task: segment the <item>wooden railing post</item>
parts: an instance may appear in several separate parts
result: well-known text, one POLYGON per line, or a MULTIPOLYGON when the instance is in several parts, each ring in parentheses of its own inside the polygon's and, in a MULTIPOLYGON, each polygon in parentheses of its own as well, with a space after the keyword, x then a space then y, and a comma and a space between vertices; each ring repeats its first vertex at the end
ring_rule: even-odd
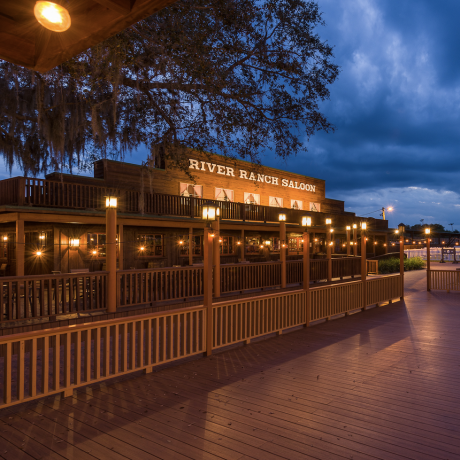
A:
POLYGON ((23 221, 20 216, 19 214, 16 223, 16 276, 24 276, 25 247, 24 219, 23 221))
POLYGON ((303 288, 305 292, 306 312, 306 319, 305 326, 308 327, 310 322, 310 260, 310 236, 308 230, 303 233, 303 288))
POLYGON ((430 241, 429 234, 427 234, 427 244, 426 248, 427 258, 427 291, 431 291, 431 275, 430 256, 430 241))
POLYGON ((286 237, 286 222, 281 220, 280 225, 280 238, 281 242, 280 255, 280 259, 282 264, 281 267, 281 288, 286 288, 286 272, 287 268, 286 261, 287 258, 286 255, 288 244, 286 237))
POLYGON ((349 226, 346 227, 347 249, 347 256, 350 256, 351 252, 350 239, 350 235, 351 227, 349 226))
POLYGON ((401 287, 401 295, 400 300, 404 300, 404 235, 405 234, 401 233, 400 238, 400 267, 401 287))
POLYGON ((221 280, 220 271, 220 224, 219 217, 212 223, 214 233, 213 244, 213 274, 214 296, 216 298, 220 297, 220 278, 221 280))
POLYGON ((331 224, 326 224, 326 249, 327 255, 328 271, 327 280, 329 283, 332 279, 332 243, 331 239, 332 235, 331 228, 331 224))
POLYGON ((363 230, 361 230, 361 279, 362 283, 363 305, 363 309, 365 310, 367 306, 367 288, 366 284, 367 278, 367 271, 366 248, 366 232, 363 230))
POLYGON ((205 355, 209 357, 212 353, 213 343, 213 317, 212 294, 212 279, 213 243, 211 234, 212 230, 205 226, 204 233, 204 239, 203 243, 204 249, 203 283, 204 287, 204 294, 203 305, 206 310, 206 344, 205 355))
POLYGON ((106 247, 106 265, 108 273, 107 280, 107 312, 110 313, 116 312, 117 300, 117 269, 116 265, 117 261, 116 248, 117 218, 117 211, 116 207, 106 207, 106 236, 107 240, 106 247))
POLYGON ((353 254, 356 258, 358 255, 358 249, 357 230, 357 226, 355 223, 353 226, 353 254))

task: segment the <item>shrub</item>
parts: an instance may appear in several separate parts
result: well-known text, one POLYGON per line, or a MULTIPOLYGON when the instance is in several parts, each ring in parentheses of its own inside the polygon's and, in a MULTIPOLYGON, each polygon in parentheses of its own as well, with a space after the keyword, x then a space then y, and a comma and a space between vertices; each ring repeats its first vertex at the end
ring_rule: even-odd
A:
MULTIPOLYGON (((379 261, 379 273, 383 274, 399 272, 400 268, 400 262, 399 258, 392 258, 379 261)), ((405 259, 404 264, 404 270, 406 271, 415 270, 419 270, 424 268, 425 264, 424 260, 420 257, 414 257, 416 258, 405 259)))

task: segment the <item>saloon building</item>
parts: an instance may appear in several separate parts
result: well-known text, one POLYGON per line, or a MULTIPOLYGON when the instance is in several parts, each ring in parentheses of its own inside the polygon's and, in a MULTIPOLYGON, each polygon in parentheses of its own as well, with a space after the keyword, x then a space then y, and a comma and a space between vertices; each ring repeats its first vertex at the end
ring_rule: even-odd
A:
MULTIPOLYGON (((220 229, 219 236, 221 263, 258 262, 278 259, 281 244, 288 244, 288 258, 301 258, 302 244, 300 223, 302 215, 309 214, 313 221, 311 251, 312 257, 322 258, 325 251, 325 218, 330 217, 334 228, 333 253, 338 257, 347 253, 346 227, 363 221, 353 213, 344 211, 344 202, 326 197, 326 185, 324 180, 214 155, 202 154, 190 149, 187 171, 172 167, 168 162, 162 162, 154 168, 108 160, 94 162, 94 177, 50 173, 43 179, 17 177, 0 181, 0 275, 30 275, 57 272, 66 273, 78 270, 100 271, 106 268, 105 196, 118 197, 118 238, 117 255, 119 269, 137 269, 179 266, 202 263, 204 223, 201 219, 201 203, 210 200, 216 201, 220 208, 220 229), (286 214, 287 241, 280 241, 279 213, 286 214)), ((374 254, 388 252, 388 221, 367 218, 368 238, 367 253, 374 254)))

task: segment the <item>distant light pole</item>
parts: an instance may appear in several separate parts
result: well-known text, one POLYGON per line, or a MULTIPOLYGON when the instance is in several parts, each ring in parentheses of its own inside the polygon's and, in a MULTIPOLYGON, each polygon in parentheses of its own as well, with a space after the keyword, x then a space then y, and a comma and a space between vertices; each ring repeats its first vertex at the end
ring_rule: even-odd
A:
POLYGON ((429 227, 425 229, 426 241, 427 241, 426 245, 427 259, 427 291, 431 291, 431 279, 430 258, 430 235, 431 231, 429 227))

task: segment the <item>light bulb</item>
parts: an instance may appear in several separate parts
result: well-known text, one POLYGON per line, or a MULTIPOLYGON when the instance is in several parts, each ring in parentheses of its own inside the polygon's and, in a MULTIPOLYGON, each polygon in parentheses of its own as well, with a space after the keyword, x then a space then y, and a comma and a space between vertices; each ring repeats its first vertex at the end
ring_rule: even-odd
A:
POLYGON ((71 20, 68 10, 63 7, 55 3, 47 1, 37 1, 34 8, 34 14, 37 20, 41 25, 50 30, 56 32, 63 32, 70 28, 71 20))

